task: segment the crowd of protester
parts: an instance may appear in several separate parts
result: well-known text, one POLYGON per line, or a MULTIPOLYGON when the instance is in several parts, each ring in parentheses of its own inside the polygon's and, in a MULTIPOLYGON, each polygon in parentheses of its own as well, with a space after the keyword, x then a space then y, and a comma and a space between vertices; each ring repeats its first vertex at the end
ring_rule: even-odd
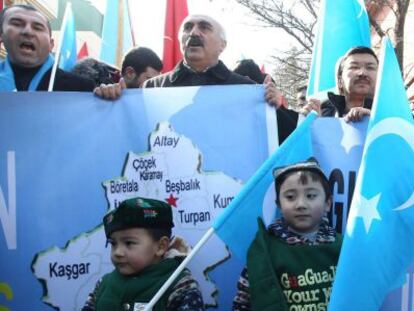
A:
MULTIPOLYGON (((183 58, 172 71, 161 74, 163 66, 159 57, 150 49, 142 47, 134 48, 126 54, 120 70, 92 58, 87 58, 78 62, 70 73, 57 68, 53 91, 74 91, 91 92, 105 99, 118 99, 125 88, 145 88, 243 84, 264 84, 264 101, 276 109, 280 144, 296 129, 299 115, 315 111, 323 117, 338 117, 350 122, 357 122, 370 115, 379 62, 374 51, 366 47, 355 47, 348 51, 340 61, 336 73, 337 93, 328 93, 328 100, 321 103, 318 99, 306 99, 306 85, 298 88, 297 111, 281 106, 279 102, 280 95, 271 77, 263 73, 253 60, 242 60, 233 72, 219 59, 227 44, 226 34, 220 22, 206 15, 189 15, 183 22, 179 32, 179 37, 183 58)), ((284 217, 266 228, 262 224, 250 251, 247 266, 242 272, 237 286, 238 290, 233 306, 233 310, 287 310, 296 303, 291 297, 301 289, 292 285, 292 295, 288 297, 282 288, 284 275, 301 275, 311 268, 315 271, 326 271, 337 264, 342 238, 329 226, 324 217, 332 206, 332 196, 327 179, 314 159, 288 166, 275 168, 274 174, 277 205, 284 217), (304 252, 308 255, 305 261, 295 261, 295 254, 304 252)), ((83 310, 117 310, 123 306, 135 311, 147 303, 186 256, 188 249, 184 240, 170 238, 173 225, 171 207, 164 202, 143 198, 135 198, 126 201, 104 217, 105 232, 111 247, 111 257, 115 270, 101 279, 89 296, 83 310), (156 216, 150 220, 143 214, 143 209, 153 211, 156 216)), ((48 89, 54 62, 51 52, 54 45, 49 20, 33 6, 19 4, 4 9, 0 14, 0 44, 7 50, 7 57, 0 65, 0 92, 25 91, 44 91, 48 89)), ((204 306, 200 290, 190 271, 186 268, 156 305, 156 310, 203 310, 204 306)), ((318 310, 326 310, 327 302, 316 298, 313 302, 318 310)), ((307 291, 320 290, 320 285, 308 286, 307 291)), ((330 287, 331 283, 323 286, 330 287)))

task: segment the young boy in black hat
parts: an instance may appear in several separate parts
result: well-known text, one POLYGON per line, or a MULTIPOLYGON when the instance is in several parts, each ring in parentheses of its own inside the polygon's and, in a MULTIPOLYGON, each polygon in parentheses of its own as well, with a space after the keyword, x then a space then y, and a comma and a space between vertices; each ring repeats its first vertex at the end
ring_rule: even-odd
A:
POLYGON ((328 223, 325 214, 329 211, 332 204, 332 195, 328 181, 315 159, 311 158, 307 161, 275 169, 273 173, 275 178, 276 202, 281 211, 283 217, 272 224, 266 229, 261 219, 259 219, 259 228, 255 239, 249 249, 247 257, 247 266, 242 272, 238 284, 238 291, 233 303, 233 310, 327 310, 329 299, 341 246, 342 238, 328 223))
MULTIPOLYGON (((171 206, 161 201, 137 197, 124 201, 115 209, 108 213, 103 220, 106 236, 111 246, 111 260, 116 268, 110 273, 105 275, 97 284, 94 290, 89 296, 83 311, 100 310, 143 310, 144 306, 149 302, 182 261, 188 252, 188 248, 182 239, 175 238, 171 242, 171 228, 174 227, 171 206)), ((204 310, 204 306, 197 282, 193 279, 189 270, 185 269, 153 308, 153 310, 204 310)))

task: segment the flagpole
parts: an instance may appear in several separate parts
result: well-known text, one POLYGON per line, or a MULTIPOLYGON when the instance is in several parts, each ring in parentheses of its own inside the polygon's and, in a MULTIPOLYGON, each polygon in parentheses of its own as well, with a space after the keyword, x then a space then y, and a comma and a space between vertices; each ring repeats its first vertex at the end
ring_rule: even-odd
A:
POLYGON ((167 280, 150 301, 145 307, 143 311, 151 311, 153 306, 154 306, 179 275, 186 266, 190 260, 194 257, 199 250, 208 240, 213 234, 215 232, 212 226, 203 236, 186 257, 173 273, 167 280))
MULTIPOLYGON (((124 5, 125 5, 126 9, 126 13, 127 17, 126 18, 128 19, 128 23, 130 26, 131 35, 132 41, 132 47, 135 47, 135 36, 134 27, 132 27, 132 23, 131 16, 130 12, 129 1, 127 0, 124 5)), ((125 19, 125 16, 124 17, 125 19)))
POLYGON ((67 22, 69 11, 70 8, 71 10, 71 3, 67 2, 60 32, 59 44, 55 55, 55 60, 53 65, 51 74, 48 88, 48 92, 54 91, 53 90, 56 73, 60 57, 62 44, 63 42, 65 32, 61 30, 65 30, 67 22))
POLYGON ((120 68, 122 63, 123 56, 124 36, 123 37, 124 29, 124 0, 119 0, 118 5, 118 16, 117 37, 117 45, 115 59, 115 66, 120 68))

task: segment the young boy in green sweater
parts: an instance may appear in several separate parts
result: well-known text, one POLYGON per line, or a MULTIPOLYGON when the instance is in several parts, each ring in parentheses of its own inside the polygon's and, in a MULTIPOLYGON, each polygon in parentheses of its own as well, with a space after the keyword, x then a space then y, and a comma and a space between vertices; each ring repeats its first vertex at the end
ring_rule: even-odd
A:
POLYGON ((315 159, 311 158, 307 161, 275 169, 273 173, 275 179, 276 203, 283 216, 266 229, 263 223, 259 218, 259 229, 255 239, 249 249, 247 257, 247 266, 242 272, 238 284, 238 291, 233 303, 233 310, 258 310, 262 311, 273 310, 327 310, 331 290, 341 247, 342 237, 329 225, 325 215, 330 209, 332 204, 332 196, 329 183, 315 159))
MULTIPOLYGON (((142 310, 179 265, 187 254, 188 248, 182 239, 176 238, 171 241, 171 228, 174 227, 171 206, 161 201, 137 197, 122 202, 119 207, 106 214, 103 220, 106 236, 111 246, 111 259, 115 267, 113 271, 105 275, 96 285, 94 291, 90 294, 82 311, 142 310)), ((189 270, 185 269, 156 304, 152 310, 204 310, 202 296, 197 283, 192 277, 189 270)))

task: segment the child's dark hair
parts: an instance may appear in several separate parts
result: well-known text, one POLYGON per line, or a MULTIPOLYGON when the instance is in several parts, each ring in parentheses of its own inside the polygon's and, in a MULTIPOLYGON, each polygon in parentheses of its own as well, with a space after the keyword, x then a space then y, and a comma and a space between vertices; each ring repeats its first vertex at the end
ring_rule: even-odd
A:
POLYGON ((300 173, 299 182, 304 185, 308 183, 309 177, 312 181, 321 183, 323 189, 325 194, 325 201, 328 201, 332 196, 331 188, 329 182, 327 178, 321 169, 316 159, 314 158, 309 158, 307 161, 301 162, 287 166, 276 168, 273 173, 275 180, 276 202, 280 207, 280 202, 279 198, 280 194, 280 189, 285 180, 294 173, 300 173))
POLYGON ((286 174, 282 176, 281 177, 275 184, 276 194, 276 202, 279 206, 280 204, 279 200, 280 190, 281 186, 288 177, 295 173, 300 173, 299 180, 299 182, 303 184, 307 184, 308 182, 308 178, 315 182, 320 182, 323 188, 325 195, 325 201, 326 201, 333 196, 332 195, 331 189, 329 183, 327 179, 322 177, 321 174, 318 173, 314 171, 308 170, 301 170, 297 171, 293 171, 286 174))
POLYGON ((172 229, 170 228, 145 228, 148 232, 151 237, 152 237, 154 241, 158 241, 163 237, 165 236, 171 239, 172 233, 172 229))

